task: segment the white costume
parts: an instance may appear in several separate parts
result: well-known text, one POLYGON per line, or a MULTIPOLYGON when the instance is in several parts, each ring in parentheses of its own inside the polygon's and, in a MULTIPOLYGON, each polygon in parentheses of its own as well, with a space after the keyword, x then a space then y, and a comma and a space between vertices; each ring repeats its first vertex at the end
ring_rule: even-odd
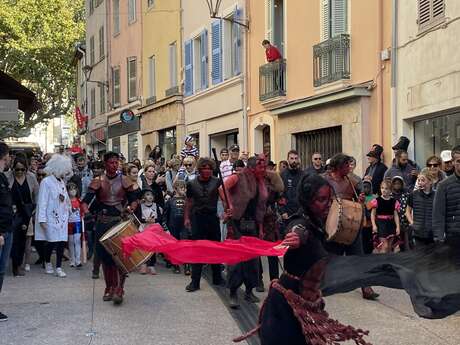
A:
POLYGON ((60 182, 53 174, 43 179, 40 185, 36 214, 35 231, 35 239, 43 241, 53 242, 68 241, 68 223, 71 206, 65 183, 61 178, 60 182), (48 228, 45 232, 40 225, 41 222, 46 223, 48 228))

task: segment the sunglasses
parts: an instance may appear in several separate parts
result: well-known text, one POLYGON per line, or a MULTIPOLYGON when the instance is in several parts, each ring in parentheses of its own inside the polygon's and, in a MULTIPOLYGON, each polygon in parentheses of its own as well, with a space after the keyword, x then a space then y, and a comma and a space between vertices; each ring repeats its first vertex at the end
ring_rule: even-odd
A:
POLYGON ((323 158, 314 158, 314 160, 321 160, 323 158))
POLYGON ((439 164, 427 164, 427 167, 439 167, 439 164))
POLYGON ((185 167, 189 167, 193 166, 193 164, 184 164, 185 167))
POLYGON ((24 168, 15 168, 14 170, 17 172, 22 171, 23 172, 27 170, 24 168))

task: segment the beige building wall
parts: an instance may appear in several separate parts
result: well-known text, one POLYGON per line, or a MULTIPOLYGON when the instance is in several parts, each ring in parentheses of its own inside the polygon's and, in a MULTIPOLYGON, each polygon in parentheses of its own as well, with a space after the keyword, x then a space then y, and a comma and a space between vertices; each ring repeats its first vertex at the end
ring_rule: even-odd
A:
POLYGON ((265 53, 261 43, 266 37, 266 20, 267 14, 266 1, 249 1, 250 18, 249 49, 248 67, 250 72, 248 89, 249 107, 249 142, 250 150, 260 152, 260 134, 257 130, 266 125, 270 126, 272 159, 278 161, 284 159, 288 150, 295 147, 295 141, 292 134, 331 126, 342 125, 342 150, 357 157, 359 173, 366 166, 365 155, 373 143, 383 144, 387 152, 391 146, 390 90, 391 60, 381 61, 380 51, 391 47, 391 1, 378 1, 358 0, 348 1, 348 29, 351 49, 350 68, 351 72, 350 79, 334 82, 318 87, 313 86, 313 46, 321 42, 321 0, 305 1, 297 0, 284 2, 284 57, 286 61, 286 96, 277 98, 271 102, 260 102, 259 97, 259 67, 265 64, 265 53), (370 91, 353 102, 353 107, 340 101, 321 106, 321 100, 328 95, 352 88, 362 88, 363 83, 370 91), (297 101, 318 98, 316 107, 284 115, 276 115, 279 109, 297 101), (359 132, 359 136, 352 143, 346 139, 359 132))
MULTIPOLYGON (((242 74, 230 76, 217 85, 212 83, 211 23, 216 20, 210 18, 209 10, 205 1, 183 1, 183 42, 196 37, 206 28, 208 35, 208 88, 195 92, 190 96, 184 98, 185 124, 186 134, 199 135, 200 154, 204 156, 211 156, 210 148, 215 147, 217 151, 233 142, 226 142, 226 135, 231 133, 238 132, 238 143, 242 148, 247 145, 243 141, 243 86, 242 74)), ((242 10, 242 20, 247 17, 244 0, 223 0, 218 15, 224 17, 230 14, 237 7, 242 10)), ((178 146, 183 146, 184 137, 178 137, 178 146)), ((241 70, 243 70, 244 56, 241 50, 241 70)), ((241 40, 244 40, 244 29, 241 27, 241 40)), ((223 32, 224 38, 226 34, 224 26, 223 32)), ((224 59, 223 65, 229 62, 224 59)), ((225 47, 223 50, 225 55, 225 47)))
MULTIPOLYGON (((439 21, 437 25, 426 30, 420 30, 417 22, 418 10, 416 1, 399 1, 398 21, 397 90, 397 112, 394 121, 397 136, 404 135, 414 140, 414 120, 419 120, 431 118, 436 115, 441 115, 446 112, 460 107, 460 52, 458 48, 458 37, 460 30, 460 22, 452 19, 460 17, 460 2, 456 0, 445 0, 445 17, 439 21)), ((424 158, 431 153, 427 151, 422 157, 416 157, 420 164, 424 164, 424 158)), ((460 132, 456 134, 457 141, 459 141, 460 132)), ((450 135, 450 143, 456 135, 450 135)), ((412 152, 414 148, 412 144, 410 148, 412 152)))

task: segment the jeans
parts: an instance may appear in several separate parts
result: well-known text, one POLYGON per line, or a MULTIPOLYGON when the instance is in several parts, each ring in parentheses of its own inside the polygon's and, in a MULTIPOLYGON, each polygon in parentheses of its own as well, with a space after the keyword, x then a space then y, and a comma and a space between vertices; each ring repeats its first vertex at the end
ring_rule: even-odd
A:
POLYGON ((7 266, 10 255, 13 239, 13 234, 11 233, 5 233, 3 235, 5 242, 3 246, 0 246, 0 291, 1 293, 4 277, 5 271, 7 266))

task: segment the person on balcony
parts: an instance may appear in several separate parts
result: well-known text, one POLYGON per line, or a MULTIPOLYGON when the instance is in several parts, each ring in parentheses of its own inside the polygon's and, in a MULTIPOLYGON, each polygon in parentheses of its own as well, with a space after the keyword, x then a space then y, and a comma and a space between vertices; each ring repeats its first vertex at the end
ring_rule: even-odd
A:
POLYGON ((262 45, 265 49, 266 59, 268 63, 275 62, 281 60, 282 60, 282 55, 280 51, 276 47, 271 44, 269 40, 262 40, 262 45))

